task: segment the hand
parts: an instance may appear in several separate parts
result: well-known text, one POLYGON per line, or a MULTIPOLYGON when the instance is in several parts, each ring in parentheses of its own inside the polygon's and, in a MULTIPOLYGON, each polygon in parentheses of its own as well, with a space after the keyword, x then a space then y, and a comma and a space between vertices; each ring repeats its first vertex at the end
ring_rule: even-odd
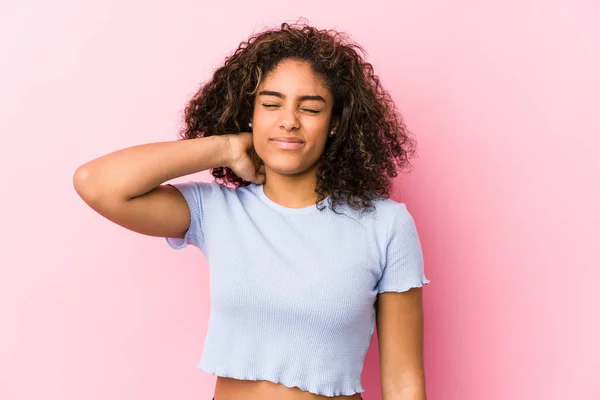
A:
POLYGON ((246 132, 242 132, 238 134, 229 134, 228 136, 231 154, 231 161, 228 166, 239 177, 247 181, 259 184, 264 184, 266 177, 264 163, 257 154, 253 146, 253 140, 252 133, 246 132))

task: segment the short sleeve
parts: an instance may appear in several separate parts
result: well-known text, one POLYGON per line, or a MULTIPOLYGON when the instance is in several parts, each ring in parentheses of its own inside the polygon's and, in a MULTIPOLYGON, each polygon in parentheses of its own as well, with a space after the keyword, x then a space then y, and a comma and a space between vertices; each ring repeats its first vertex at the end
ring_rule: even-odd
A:
POLYGON ((186 247, 190 244, 202 249, 204 245, 203 218, 203 202, 206 195, 206 191, 209 190, 211 184, 206 182, 187 182, 183 183, 175 183, 170 185, 180 191, 186 201, 190 211, 190 226, 185 234, 184 238, 165 238, 170 247, 174 249, 181 249, 186 247))
POLYGON ((416 287, 421 287, 431 282, 425 277, 424 268, 424 261, 423 254, 419 238, 414 219, 407 209, 405 203, 399 203, 401 207, 395 211, 390 223, 388 230, 385 261, 383 268, 382 275, 378 283, 378 293, 387 292, 403 292, 416 287))

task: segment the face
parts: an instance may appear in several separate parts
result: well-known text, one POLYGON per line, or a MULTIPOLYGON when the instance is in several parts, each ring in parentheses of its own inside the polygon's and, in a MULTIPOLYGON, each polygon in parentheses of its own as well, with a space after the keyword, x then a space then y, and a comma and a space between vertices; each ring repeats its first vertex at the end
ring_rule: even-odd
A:
POLYGON ((284 60, 277 67, 264 77, 256 93, 252 123, 254 147, 258 155, 264 162, 267 175, 273 172, 285 175, 314 173, 323 152, 331 126, 331 118, 333 103, 333 97, 321 78, 313 72, 309 64, 303 61, 293 60, 284 60))

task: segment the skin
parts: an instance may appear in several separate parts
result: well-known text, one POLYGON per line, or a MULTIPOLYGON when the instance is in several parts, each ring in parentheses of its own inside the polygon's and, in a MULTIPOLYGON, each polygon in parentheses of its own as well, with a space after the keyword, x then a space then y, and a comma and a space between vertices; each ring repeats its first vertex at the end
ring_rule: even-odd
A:
POLYGON ((325 86, 321 78, 313 73, 308 63, 292 59, 283 61, 265 77, 259 86, 255 100, 252 122, 253 128, 253 142, 256 153, 263 160, 266 179, 264 186, 264 193, 274 201, 284 206, 292 208, 307 207, 316 203, 316 172, 330 131, 336 129, 331 117, 333 105, 333 96, 325 86), (300 149, 294 150, 282 149, 274 145, 270 139, 281 136, 300 138, 304 143, 300 149))
POLYGON ((399 293, 393 292, 385 292, 378 295, 376 305, 376 319, 380 359, 380 369, 382 396, 383 400, 426 400, 423 352, 423 321, 422 288, 413 288, 407 291, 399 293))

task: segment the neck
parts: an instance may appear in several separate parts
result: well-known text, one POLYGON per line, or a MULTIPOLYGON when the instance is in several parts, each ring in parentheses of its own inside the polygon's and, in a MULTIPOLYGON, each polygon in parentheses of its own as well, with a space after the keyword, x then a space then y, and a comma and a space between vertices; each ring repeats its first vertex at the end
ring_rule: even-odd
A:
POLYGON ((316 187, 316 176, 314 172, 294 175, 287 175, 279 174, 266 168, 266 176, 263 190, 266 196, 275 202, 285 207, 294 208, 302 208, 311 206, 316 204, 318 196, 315 191, 316 187))

